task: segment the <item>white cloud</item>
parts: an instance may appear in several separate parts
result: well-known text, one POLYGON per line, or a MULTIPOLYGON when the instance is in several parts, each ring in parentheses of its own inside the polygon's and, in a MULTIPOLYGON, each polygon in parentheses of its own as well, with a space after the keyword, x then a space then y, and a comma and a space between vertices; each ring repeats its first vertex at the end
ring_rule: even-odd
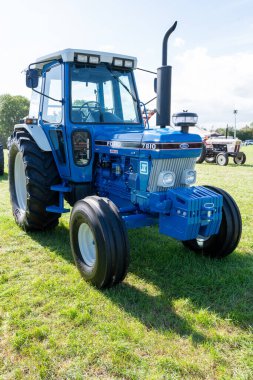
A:
MULTIPOLYGON (((195 112, 199 115, 199 125, 209 128, 225 127, 228 123, 232 127, 234 124, 234 117, 233 110, 238 108, 237 121, 237 126, 242 127, 253 121, 253 53, 237 53, 228 55, 212 56, 209 54, 207 49, 198 47, 179 55, 174 58, 172 74, 172 113, 181 111, 184 109, 195 112)), ((146 101, 155 96, 153 89, 153 80, 154 76, 136 71, 139 93, 141 100, 146 101)), ((154 101, 147 106, 151 109, 156 107, 156 101, 154 101)))
POLYGON ((242 53, 213 57, 209 55, 207 50, 203 48, 196 48, 176 57, 173 72, 172 106, 173 110, 178 111, 186 108, 199 114, 200 124, 208 126, 223 126, 227 124, 233 125, 234 121, 233 109, 238 109, 238 126, 253 121, 253 53, 242 53))

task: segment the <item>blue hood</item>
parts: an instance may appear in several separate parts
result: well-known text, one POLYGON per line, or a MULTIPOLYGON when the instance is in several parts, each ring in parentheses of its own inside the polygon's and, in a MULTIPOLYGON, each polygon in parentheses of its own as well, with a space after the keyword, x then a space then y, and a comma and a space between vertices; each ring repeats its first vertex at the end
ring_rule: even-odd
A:
POLYGON ((152 129, 141 131, 129 131, 123 130, 119 131, 105 130, 95 135, 95 152, 114 154, 119 154, 138 157, 166 158, 189 157, 197 157, 200 155, 202 146, 202 140, 200 136, 196 134, 191 134, 174 131, 168 128, 160 129, 152 129))

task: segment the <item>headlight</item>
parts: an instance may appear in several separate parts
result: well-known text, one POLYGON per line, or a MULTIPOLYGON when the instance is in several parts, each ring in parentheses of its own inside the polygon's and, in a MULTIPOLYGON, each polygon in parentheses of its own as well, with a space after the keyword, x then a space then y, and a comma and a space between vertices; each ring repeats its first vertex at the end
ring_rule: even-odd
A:
POLYGON ((183 172, 181 180, 182 185, 183 184, 190 185, 196 182, 196 171, 194 170, 185 169, 183 172))
POLYGON ((166 171, 161 171, 158 177, 157 186, 164 187, 172 187, 174 185, 175 181, 175 174, 174 172, 166 171))

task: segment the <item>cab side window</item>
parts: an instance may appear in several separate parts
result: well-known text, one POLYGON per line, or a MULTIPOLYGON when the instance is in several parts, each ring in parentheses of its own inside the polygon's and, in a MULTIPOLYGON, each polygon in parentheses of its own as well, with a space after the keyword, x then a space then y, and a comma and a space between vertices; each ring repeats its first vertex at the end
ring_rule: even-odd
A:
MULTIPOLYGON (((45 81, 44 86, 44 93, 54 99, 61 100, 62 98, 62 65, 56 65, 49 69, 46 73, 45 81)), ((62 119, 62 104, 58 101, 53 100, 48 98, 44 96, 43 99, 43 105, 42 118, 45 123, 49 123, 56 124, 61 123, 62 119)))

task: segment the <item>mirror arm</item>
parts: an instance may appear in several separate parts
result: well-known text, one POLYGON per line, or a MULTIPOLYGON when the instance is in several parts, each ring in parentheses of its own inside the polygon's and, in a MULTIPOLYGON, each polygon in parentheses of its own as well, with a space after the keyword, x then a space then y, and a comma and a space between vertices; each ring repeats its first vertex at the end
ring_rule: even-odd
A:
POLYGON ((45 94, 41 92, 36 90, 33 88, 32 87, 32 91, 33 91, 45 97, 47 97, 47 98, 57 102, 61 102, 59 103, 63 104, 63 98, 62 100, 56 99, 45 94))

